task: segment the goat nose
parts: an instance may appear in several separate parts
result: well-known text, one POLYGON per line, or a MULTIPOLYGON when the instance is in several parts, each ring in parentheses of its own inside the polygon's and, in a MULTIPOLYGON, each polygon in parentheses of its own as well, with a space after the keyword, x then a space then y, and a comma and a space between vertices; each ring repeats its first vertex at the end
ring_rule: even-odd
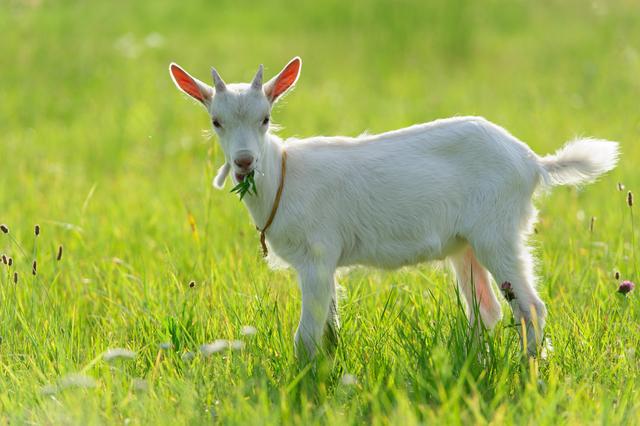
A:
POLYGON ((235 159, 234 162, 237 166, 243 169, 248 169, 253 164, 254 158, 251 156, 242 156, 235 159))

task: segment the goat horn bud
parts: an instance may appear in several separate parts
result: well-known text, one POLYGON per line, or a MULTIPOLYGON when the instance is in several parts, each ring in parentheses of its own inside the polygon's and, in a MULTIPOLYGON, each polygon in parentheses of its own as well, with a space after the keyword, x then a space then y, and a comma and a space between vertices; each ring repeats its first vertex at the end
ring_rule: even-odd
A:
POLYGON ((222 92, 226 90, 226 85, 214 67, 213 69, 212 67, 211 71, 213 79, 216 92, 222 92))
POLYGON ((260 64, 257 72, 251 84, 252 89, 260 90, 262 89, 263 71, 263 66, 264 65, 260 64))

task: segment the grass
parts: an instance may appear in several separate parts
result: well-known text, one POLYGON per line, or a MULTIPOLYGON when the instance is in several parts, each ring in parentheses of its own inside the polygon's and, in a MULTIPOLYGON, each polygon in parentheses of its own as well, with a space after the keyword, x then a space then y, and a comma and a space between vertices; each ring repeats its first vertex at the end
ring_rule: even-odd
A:
POLYGON ((15 259, 12 268, 0 263, 0 423, 83 424, 325 423, 416 424, 640 424, 640 311, 637 290, 624 297, 617 293, 616 269, 623 278, 638 282, 638 230, 626 201, 626 191, 640 192, 638 94, 640 90, 640 10, 634 1, 550 1, 352 2, 167 2, 58 2, 10 0, 0 3, 0 27, 4 29, 0 52, 0 220, 11 232, 0 236, 0 251, 15 259), (591 135, 621 141, 623 156, 618 169, 585 189, 559 188, 539 200, 540 220, 534 240, 539 261, 540 291, 549 308, 548 333, 555 349, 545 358, 523 363, 509 312, 491 335, 483 334, 489 352, 480 354, 466 335, 466 322, 449 271, 427 265, 390 272, 356 269, 340 278, 346 292, 341 308, 343 324, 335 360, 305 367, 296 365, 291 344, 301 301, 293 272, 269 270, 261 259, 257 234, 236 195, 212 189, 211 181, 223 158, 219 147, 200 132, 209 125, 205 113, 173 87, 166 68, 174 60, 205 81, 213 64, 227 81, 249 81, 261 61, 270 76, 297 54, 305 61, 298 87, 272 115, 283 126, 282 136, 378 132, 450 115, 478 114, 502 125, 541 153, 551 152, 575 135, 591 135), (199 346, 219 339, 242 340, 244 348, 201 356, 199 346), (243 326, 254 326, 256 334, 242 335, 243 326), (65 246, 61 261, 57 260, 59 244, 65 246), (37 275, 32 275, 32 261, 37 258, 37 275), (119 347, 136 353, 108 352, 119 347))

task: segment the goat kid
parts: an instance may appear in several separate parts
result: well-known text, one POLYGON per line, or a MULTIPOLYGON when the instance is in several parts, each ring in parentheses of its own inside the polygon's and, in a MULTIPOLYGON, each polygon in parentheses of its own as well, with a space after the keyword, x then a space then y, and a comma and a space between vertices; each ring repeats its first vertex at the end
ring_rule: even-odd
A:
POLYGON ((528 353, 534 355, 542 338, 547 310, 535 288, 534 261, 525 242, 537 215, 531 199, 538 185, 575 185, 589 182, 615 167, 618 156, 618 143, 594 139, 580 139, 569 143, 554 154, 542 157, 502 128, 479 117, 459 117, 439 120, 381 134, 356 137, 318 137, 282 140, 270 132, 271 107, 296 84, 301 68, 301 59, 296 57, 276 76, 263 85, 262 65, 250 84, 226 84, 212 68, 214 88, 194 78, 176 64, 170 64, 170 73, 176 85, 207 108, 226 159, 213 183, 221 189, 229 172, 236 184, 255 171, 257 194, 243 198, 256 226, 263 228, 274 208, 278 210, 266 234, 270 250, 297 270, 302 296, 301 316, 295 336, 296 353, 313 357, 324 342, 335 346, 339 326, 335 273, 337 267, 355 265, 395 268, 435 259, 449 259, 457 277, 457 283, 467 305, 470 324, 477 322, 472 305, 477 302, 481 321, 491 329, 501 317, 501 307, 490 281, 490 274, 495 279, 521 327, 521 340, 528 353), (280 203, 274 202, 280 184, 284 186, 280 203), (288 159, 285 178, 283 160, 288 159))

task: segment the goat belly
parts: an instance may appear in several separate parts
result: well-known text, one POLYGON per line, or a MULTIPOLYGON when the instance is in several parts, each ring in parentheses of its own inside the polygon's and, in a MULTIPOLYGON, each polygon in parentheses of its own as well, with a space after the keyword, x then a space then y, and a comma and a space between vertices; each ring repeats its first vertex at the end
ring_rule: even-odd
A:
POLYGON ((379 267, 385 269, 393 269, 424 262, 443 259, 463 245, 464 241, 457 238, 451 238, 444 242, 437 236, 426 236, 422 239, 405 239, 401 240, 383 239, 370 239, 362 237, 355 238, 356 243, 344 252, 340 262, 340 266, 361 265, 379 267))

